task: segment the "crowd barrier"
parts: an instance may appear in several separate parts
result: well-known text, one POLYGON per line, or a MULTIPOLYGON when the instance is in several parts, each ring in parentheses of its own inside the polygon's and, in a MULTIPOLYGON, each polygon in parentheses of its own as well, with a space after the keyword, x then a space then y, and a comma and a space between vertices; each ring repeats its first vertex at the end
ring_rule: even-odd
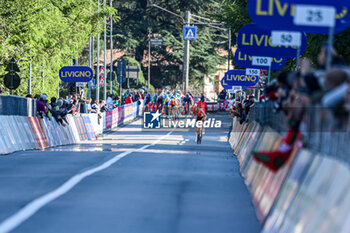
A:
POLYGON ((29 116, 35 116, 36 114, 36 100, 34 99, 16 96, 8 95, 0 95, 0 115, 8 115, 29 116))
POLYGON ((207 103, 207 111, 210 112, 217 112, 219 109, 219 103, 207 103))
POLYGON ((64 126, 58 124, 54 118, 49 119, 32 116, 16 116, 0 115, 0 131, 2 132, 0 135, 0 154, 7 154, 19 151, 34 149, 42 149, 50 147, 74 144, 89 140, 95 140, 105 132, 115 128, 123 124, 126 124, 142 114, 143 106, 143 102, 141 102, 123 106, 111 111, 99 114, 81 114, 74 116, 68 115, 67 118, 68 123, 64 126))
POLYGON ((246 185, 251 192, 257 215, 263 226, 263 233, 298 232, 348 232, 349 227, 347 223, 350 219, 350 172, 348 164, 324 154, 319 154, 307 149, 300 149, 296 146, 293 150, 292 156, 288 161, 277 173, 273 173, 261 164, 252 159, 252 151, 267 150, 276 150, 284 138, 277 131, 266 125, 262 125, 255 121, 248 123, 241 124, 234 118, 233 127, 229 141, 239 161, 241 168, 241 173, 245 180, 246 185))

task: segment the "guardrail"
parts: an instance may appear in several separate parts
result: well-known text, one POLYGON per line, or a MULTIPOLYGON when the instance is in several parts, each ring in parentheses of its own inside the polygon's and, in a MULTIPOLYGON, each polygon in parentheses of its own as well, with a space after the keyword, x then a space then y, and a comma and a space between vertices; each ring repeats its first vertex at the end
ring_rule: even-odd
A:
MULTIPOLYGON (((258 218, 263 224, 263 233, 295 232, 347 232, 350 219, 350 165, 332 154, 325 153, 324 147, 329 148, 329 146, 320 145, 326 142, 334 132, 317 131, 328 127, 320 127, 318 119, 322 119, 321 124, 333 125, 334 121, 326 123, 333 116, 326 114, 329 118, 322 116, 313 108, 309 108, 306 118, 306 123, 310 123, 309 129, 314 129, 306 136, 309 140, 315 135, 328 135, 323 138, 316 137, 309 144, 310 149, 301 149, 297 146, 294 147, 291 157, 285 165, 275 173, 253 159, 251 151, 272 151, 277 149, 284 139, 279 132, 284 132, 286 119, 281 112, 275 115, 268 103, 263 105, 259 104, 252 110, 249 123, 240 124, 238 120, 233 119, 233 131, 231 132, 230 143, 241 165, 241 174, 245 178, 245 182, 252 195, 258 218)), ((345 136, 343 132, 339 131, 335 133, 341 133, 345 136)), ((336 148, 338 144, 331 147, 336 148)), ((346 151, 341 154, 349 153, 346 151)))

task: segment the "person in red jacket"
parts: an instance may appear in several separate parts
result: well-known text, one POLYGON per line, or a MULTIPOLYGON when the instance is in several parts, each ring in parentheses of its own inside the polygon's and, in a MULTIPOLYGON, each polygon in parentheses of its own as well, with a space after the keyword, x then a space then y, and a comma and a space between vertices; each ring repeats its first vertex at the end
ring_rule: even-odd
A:
POLYGON ((132 104, 133 103, 131 95, 128 95, 126 99, 125 104, 132 104))

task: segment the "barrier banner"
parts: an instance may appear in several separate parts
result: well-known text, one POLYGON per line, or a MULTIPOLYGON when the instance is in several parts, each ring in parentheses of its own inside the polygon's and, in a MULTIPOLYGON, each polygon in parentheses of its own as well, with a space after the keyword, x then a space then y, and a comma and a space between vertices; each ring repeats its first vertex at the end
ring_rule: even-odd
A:
POLYGON ((5 120, 6 116, 0 116, 0 125, 1 135, 3 143, 2 149, 3 153, 10 153, 15 151, 15 147, 12 142, 13 139, 10 139, 14 137, 11 134, 10 136, 11 130, 8 125, 8 124, 5 120))
POLYGON ((123 123, 125 123, 133 117, 133 104, 128 104, 130 105, 126 105, 122 106, 123 115, 122 119, 123 123))
POLYGON ((45 131, 43 127, 41 122, 40 117, 28 117, 29 125, 31 129, 34 136, 34 139, 36 143, 37 148, 40 149, 48 147, 49 145, 48 139, 45 133, 45 131))
POLYGON ((25 143, 26 143, 25 148, 26 149, 34 149, 36 146, 34 140, 34 138, 32 134, 28 124, 27 117, 21 116, 14 116, 14 117, 19 128, 21 133, 21 136, 24 137, 25 143))
POLYGON ((137 103, 133 103, 133 118, 137 117, 138 115, 138 103, 136 102, 137 103))
POLYGON ((0 132, 1 130, 0 139, 0 152, 1 154, 5 154, 10 153, 9 146, 7 144, 6 135, 6 131, 3 126, 1 120, 0 122, 0 132))
POLYGON ((80 139, 79 133, 77 128, 76 123, 74 119, 74 117, 72 117, 71 115, 69 116, 68 117, 69 124, 73 134, 74 139, 76 143, 80 143, 81 140, 80 139))
POLYGON ((6 117, 6 121, 7 121, 9 126, 10 126, 11 133, 13 136, 15 140, 14 142, 15 144, 16 151, 20 150, 24 150, 28 148, 27 147, 25 144, 25 134, 22 134, 22 129, 20 129, 16 122, 16 118, 12 117, 6 117))
POLYGON ((83 117, 74 117, 74 121, 76 125, 78 131, 79 137, 81 141, 88 140, 88 136, 87 131, 85 127, 84 122, 82 118, 83 117))
POLYGON ((112 128, 118 125, 119 119, 118 108, 107 112, 106 115, 106 127, 107 129, 112 128))
POLYGON ((122 124, 123 112, 122 107, 118 107, 117 109, 117 113, 118 117, 117 115, 118 122, 118 125, 122 124))
POLYGON ((87 131, 88 139, 91 140, 96 140, 97 138, 92 125, 90 118, 86 116, 83 116, 82 118, 85 125, 86 131, 87 131))
POLYGON ((274 207, 271 211, 265 223, 263 228, 262 233, 267 233, 280 232, 280 228, 289 209, 299 190, 300 186, 308 172, 310 166, 312 162, 314 156, 311 152, 306 150, 299 151, 299 153, 294 163, 286 180, 281 189, 281 191, 274 207))
POLYGON ((43 127, 46 133, 48 139, 49 145, 50 146, 56 146, 60 144, 57 141, 58 137, 57 132, 56 130, 52 130, 52 123, 51 125, 49 119, 45 118, 44 118, 42 119, 41 119, 43 127))

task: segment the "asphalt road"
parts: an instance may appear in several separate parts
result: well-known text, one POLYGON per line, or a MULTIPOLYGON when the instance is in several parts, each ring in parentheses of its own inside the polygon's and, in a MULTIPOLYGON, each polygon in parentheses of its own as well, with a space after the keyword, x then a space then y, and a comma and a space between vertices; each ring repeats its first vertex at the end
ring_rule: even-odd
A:
MULTIPOLYGON (((203 145, 197 145, 194 140, 195 136, 194 132, 141 132, 139 120, 108 135, 99 141, 48 149, 44 151, 26 151, 0 157, 0 232, 51 233, 102 233, 106 232, 135 233, 252 233, 260 231, 260 225, 256 217, 250 196, 239 173, 239 165, 226 140, 227 130, 213 132, 208 130, 203 138, 203 145)), ((214 118, 224 120, 226 129, 229 124, 229 119, 222 115, 216 115, 214 118)))

